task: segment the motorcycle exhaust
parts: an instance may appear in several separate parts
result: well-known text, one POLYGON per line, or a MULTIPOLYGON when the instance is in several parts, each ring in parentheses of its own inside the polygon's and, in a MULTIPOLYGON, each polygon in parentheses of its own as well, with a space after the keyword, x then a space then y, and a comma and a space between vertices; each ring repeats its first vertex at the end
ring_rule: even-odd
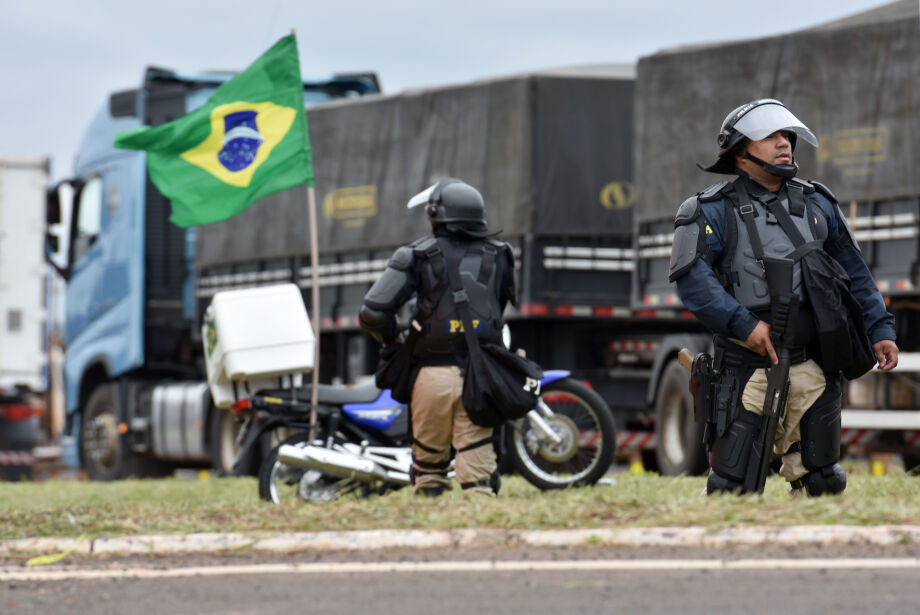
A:
POLYGON ((279 449, 278 458, 280 462, 295 467, 313 470, 341 478, 350 478, 365 483, 386 482, 401 485, 408 485, 410 481, 407 473, 388 470, 372 460, 349 453, 311 445, 303 447, 288 445, 282 445, 279 449))

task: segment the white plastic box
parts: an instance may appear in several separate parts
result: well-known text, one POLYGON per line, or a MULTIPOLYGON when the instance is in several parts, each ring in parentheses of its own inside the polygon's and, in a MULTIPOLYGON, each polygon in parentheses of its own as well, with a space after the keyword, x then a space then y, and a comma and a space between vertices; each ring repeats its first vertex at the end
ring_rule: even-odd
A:
POLYGON ((206 311, 202 331, 209 388, 216 407, 227 408, 239 399, 266 388, 283 388, 300 385, 303 373, 311 371, 314 366, 315 336, 298 287, 292 283, 216 293, 206 311))

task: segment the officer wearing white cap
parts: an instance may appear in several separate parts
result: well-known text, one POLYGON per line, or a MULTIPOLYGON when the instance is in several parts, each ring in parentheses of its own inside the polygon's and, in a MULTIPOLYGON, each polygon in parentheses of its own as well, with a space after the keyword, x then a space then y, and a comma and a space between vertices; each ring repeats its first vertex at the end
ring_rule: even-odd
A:
POLYGON ((401 338, 396 318, 397 311, 414 295, 417 299, 413 322, 418 324, 420 341, 414 344, 413 353, 420 368, 413 384, 410 403, 412 431, 412 478, 416 494, 436 496, 451 488, 448 470, 452 456, 451 449, 455 451, 455 475, 464 492, 498 495, 500 483, 493 443, 493 429, 473 424, 462 402, 463 371, 468 355, 462 320, 451 288, 446 267, 458 267, 477 336, 482 341, 500 343, 505 304, 515 300, 514 261, 510 245, 492 237, 497 234, 486 227, 484 199, 477 189, 459 179, 444 178, 410 199, 408 209, 423 207, 432 228, 432 234, 398 249, 391 258, 384 272, 367 293, 359 316, 361 327, 385 346, 401 338))
MULTIPOLYGON (((771 339, 771 291, 766 282, 763 258, 800 258, 794 241, 805 241, 832 256, 850 277, 852 293, 862 309, 866 329, 880 369, 892 370, 898 359, 893 317, 888 311, 831 191, 820 183, 798 179, 794 151, 799 139, 817 148, 816 135, 777 99, 759 99, 737 107, 724 119, 718 135, 718 160, 702 170, 738 176, 732 180, 720 182, 687 199, 677 212, 669 275, 686 307, 714 334, 711 428, 705 430, 711 468, 707 486, 707 493, 742 490, 751 448, 759 428, 767 382, 766 369, 779 361, 771 339)), ((825 370, 807 292, 803 283, 799 260, 794 261, 792 291, 800 296, 798 316, 789 335, 790 385, 785 414, 778 425, 773 451, 782 457, 781 475, 791 484, 792 490, 814 496, 844 491, 847 477, 838 462, 840 446, 840 372, 825 370)))

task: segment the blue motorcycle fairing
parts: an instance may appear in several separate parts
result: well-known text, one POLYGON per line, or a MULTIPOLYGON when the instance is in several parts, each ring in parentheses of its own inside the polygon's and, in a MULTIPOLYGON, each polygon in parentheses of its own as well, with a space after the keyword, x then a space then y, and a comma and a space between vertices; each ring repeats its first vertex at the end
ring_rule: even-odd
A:
POLYGON ((370 403, 349 403, 342 406, 343 412, 350 418, 358 424, 381 431, 386 431, 407 408, 406 404, 398 402, 392 398, 390 390, 383 390, 378 398, 370 403))
POLYGON ((570 376, 571 372, 564 370, 548 370, 544 371, 544 375, 541 381, 541 387, 545 386, 548 384, 552 383, 570 376))
MULTIPOLYGON (((392 399, 390 390, 383 390, 376 401, 369 403, 352 403, 343 405, 342 410, 353 420, 359 424, 382 431, 387 431, 408 406, 392 399)), ((546 370, 541 381, 541 387, 568 377, 572 374, 566 370, 546 370)))

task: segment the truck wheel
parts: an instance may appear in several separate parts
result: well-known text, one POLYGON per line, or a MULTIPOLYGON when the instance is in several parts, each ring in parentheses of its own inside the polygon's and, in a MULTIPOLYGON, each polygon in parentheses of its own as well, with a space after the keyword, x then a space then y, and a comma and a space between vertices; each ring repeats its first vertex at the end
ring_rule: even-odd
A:
POLYGON ((109 481, 123 477, 125 473, 125 456, 122 449, 124 445, 123 439, 118 432, 117 390, 114 384, 106 384, 98 387, 93 391, 83 411, 80 432, 80 453, 89 478, 98 481, 109 481))
POLYGON ((700 475, 708 469, 708 462, 702 442, 702 425, 694 421, 693 412, 693 399, 688 387, 689 377, 688 372, 675 360, 667 366, 662 375, 659 385, 656 406, 656 429, 657 442, 655 453, 659 471, 663 475, 674 476, 683 474, 692 475, 700 475))

